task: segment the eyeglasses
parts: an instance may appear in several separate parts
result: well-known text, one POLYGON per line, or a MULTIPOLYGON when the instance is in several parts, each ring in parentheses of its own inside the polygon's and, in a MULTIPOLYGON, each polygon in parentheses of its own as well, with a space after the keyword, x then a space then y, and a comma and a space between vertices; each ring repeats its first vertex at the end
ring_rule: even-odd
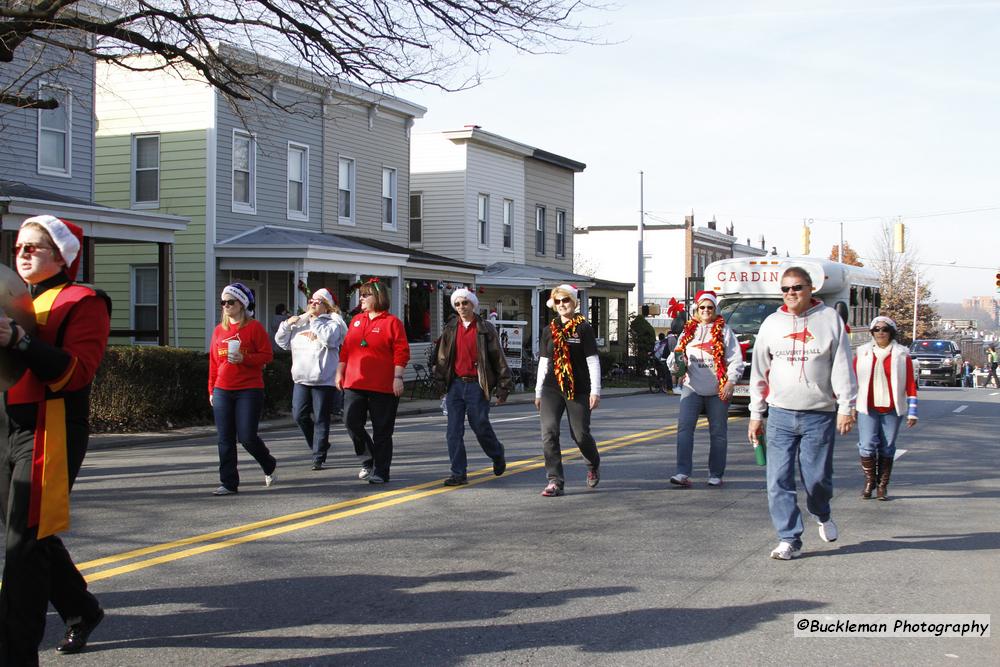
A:
POLYGON ((315 299, 310 299, 309 301, 308 299, 308 304, 313 305, 322 305, 325 303, 321 300, 315 299))
POLYGON ((891 329, 887 327, 875 327, 870 330, 872 334, 873 333, 887 333, 891 332, 891 329))
POLYGON ((460 307, 471 306, 471 302, 469 301, 460 301, 455 303, 455 307, 460 307))
POLYGON ((780 288, 782 293, 788 293, 789 291, 796 292, 801 292, 807 286, 803 284, 796 284, 789 286, 781 286, 780 288))
POLYGON ((237 304, 237 301, 232 299, 224 299, 220 301, 220 305, 224 307, 227 306, 232 306, 237 304))
POLYGON ((559 304, 568 304, 572 303, 572 299, 569 297, 565 297, 563 298, 553 298, 553 303, 558 305, 559 304))
POLYGON ((29 255, 34 254, 39 251, 53 251, 52 247, 31 243, 19 243, 14 246, 15 255, 21 254, 22 252, 29 255))

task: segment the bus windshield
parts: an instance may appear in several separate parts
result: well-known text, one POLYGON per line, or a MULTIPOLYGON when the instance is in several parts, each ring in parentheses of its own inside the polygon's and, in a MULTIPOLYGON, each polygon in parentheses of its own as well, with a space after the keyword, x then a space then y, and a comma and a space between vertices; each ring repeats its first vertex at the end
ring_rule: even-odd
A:
POLYGON ((783 302, 781 298, 755 298, 751 299, 735 299, 723 300, 719 311, 735 334, 747 333, 756 334, 765 318, 779 308, 783 302))

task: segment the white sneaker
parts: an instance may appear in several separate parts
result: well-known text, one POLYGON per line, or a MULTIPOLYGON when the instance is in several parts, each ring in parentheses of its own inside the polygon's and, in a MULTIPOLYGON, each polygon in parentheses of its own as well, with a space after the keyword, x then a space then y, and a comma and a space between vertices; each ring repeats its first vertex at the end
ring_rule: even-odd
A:
POLYGON ((274 472, 271 472, 273 473, 269 475, 265 475, 264 479, 265 487, 270 488, 272 485, 274 481, 274 472))
POLYGON ((669 478, 669 482, 675 485, 687 488, 692 486, 690 481, 689 476, 679 473, 669 478))
POLYGON ((770 553, 770 558, 780 560, 790 560, 799 556, 801 552, 801 547, 795 547, 790 543, 782 540, 770 553))
POLYGON ((358 474, 358 480, 367 480, 372 475, 373 469, 366 466, 361 468, 358 474))
POLYGON ((837 526, 831 517, 827 522, 822 522, 816 521, 819 525, 818 531, 821 539, 826 542, 835 542, 838 538, 839 535, 837 526))
POLYGON ((708 486, 718 487, 723 485, 723 480, 719 477, 713 476, 708 479, 708 486))

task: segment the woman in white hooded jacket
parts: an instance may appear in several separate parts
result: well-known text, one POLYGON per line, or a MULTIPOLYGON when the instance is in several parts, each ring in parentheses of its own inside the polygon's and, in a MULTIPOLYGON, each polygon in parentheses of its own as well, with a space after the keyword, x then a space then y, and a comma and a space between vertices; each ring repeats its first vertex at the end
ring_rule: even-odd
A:
POLYGON ((333 295, 325 288, 320 288, 309 298, 307 314, 289 317, 279 325, 274 340, 280 348, 292 351, 292 378, 294 382, 292 404, 293 416, 300 427, 313 456, 313 470, 322 470, 330 447, 329 436, 332 410, 337 390, 333 384, 339 361, 339 351, 347 330, 346 324, 340 314, 333 295))

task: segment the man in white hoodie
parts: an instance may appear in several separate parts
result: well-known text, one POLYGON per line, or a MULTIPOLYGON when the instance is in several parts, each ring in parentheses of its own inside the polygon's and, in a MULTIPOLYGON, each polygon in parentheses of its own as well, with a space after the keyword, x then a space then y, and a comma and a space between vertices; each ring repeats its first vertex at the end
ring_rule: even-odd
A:
POLYGON ((320 288, 309 298, 307 313, 290 317, 280 324, 275 335, 275 341, 279 347, 292 352, 292 378, 294 382, 292 404, 293 415, 300 427, 313 456, 313 470, 322 470, 330 446, 329 435, 332 408, 337 390, 333 384, 339 361, 339 351, 348 328, 340 314, 333 296, 326 288, 320 288))
POLYGON ((812 296, 813 282, 808 272, 800 267, 790 267, 782 273, 781 283, 784 305, 763 322, 755 342, 751 367, 749 440, 755 445, 764 428, 763 417, 767 410, 767 484, 770 515, 781 542, 769 553, 773 559, 788 560, 800 555, 802 545, 803 519, 797 504, 796 462, 804 483, 808 510, 818 521, 820 539, 831 543, 838 538, 837 527, 831 516, 833 446, 836 432, 847 434, 854 425, 853 409, 857 392, 857 383, 852 366, 852 354, 845 324, 837 312, 812 296))

